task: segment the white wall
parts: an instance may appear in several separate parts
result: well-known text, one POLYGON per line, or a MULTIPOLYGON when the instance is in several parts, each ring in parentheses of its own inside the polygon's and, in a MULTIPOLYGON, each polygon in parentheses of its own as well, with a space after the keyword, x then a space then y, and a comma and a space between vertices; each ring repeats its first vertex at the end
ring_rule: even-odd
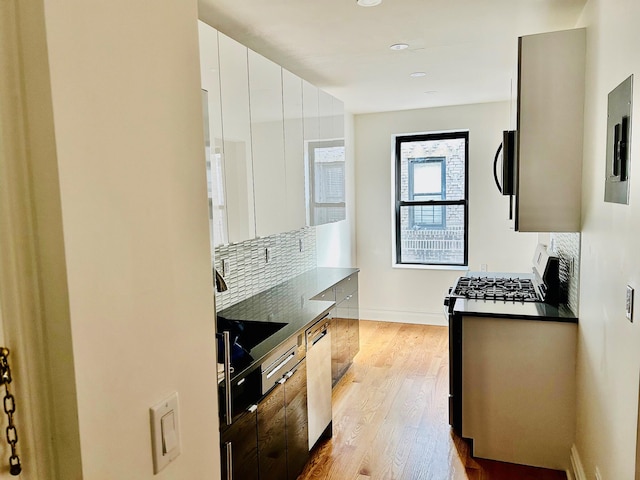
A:
POLYGON ((346 220, 322 225, 316 227, 316 239, 317 261, 319 267, 351 267, 356 266, 355 239, 355 220, 356 216, 355 191, 354 130, 354 116, 345 111, 345 126, 346 168, 345 177, 346 199, 346 220))
POLYGON ((640 102, 636 93, 634 101, 631 147, 631 182, 630 202, 628 206, 604 202, 607 108, 607 94, 631 74, 635 74, 636 92, 640 69, 640 28, 640 3, 636 0, 589 0, 579 26, 587 26, 587 87, 585 109, 585 133, 583 175, 583 202, 579 342, 577 378, 578 382, 577 447, 588 479, 594 478, 596 465, 600 471, 602 480, 633 479, 635 474, 636 435, 640 357, 640 333, 637 310, 634 325, 625 320, 625 289, 627 284, 640 289, 640 254, 638 238, 640 234, 640 177, 634 176, 640 167, 640 102))
POLYGON ((443 312, 443 298, 456 278, 465 272, 450 270, 404 269, 392 268, 392 200, 391 183, 392 161, 392 135, 420 132, 463 129, 468 129, 470 149, 469 160, 469 265, 471 270, 480 270, 482 264, 486 264, 491 272, 527 272, 531 270, 531 261, 538 235, 513 232, 508 221, 508 201, 498 193, 493 180, 492 166, 495 152, 502 139, 502 131, 509 127, 510 117, 509 102, 483 104, 361 115, 355 117, 356 208, 357 266, 361 268, 360 293, 360 317, 366 319, 441 324, 446 322, 443 312))
POLYGON ((56 373, 54 388, 63 395, 53 399, 64 411, 56 411, 54 444, 59 457, 59 479, 184 479, 219 478, 217 403, 215 372, 213 287, 211 280, 198 49, 196 1, 170 0, 152 4, 138 1, 86 2, 64 0, 28 2, 23 20, 31 154, 45 317, 44 336, 49 343, 48 362, 66 370, 56 373), (157 476, 153 475, 148 408, 175 390, 179 393, 182 442, 182 455, 157 476))

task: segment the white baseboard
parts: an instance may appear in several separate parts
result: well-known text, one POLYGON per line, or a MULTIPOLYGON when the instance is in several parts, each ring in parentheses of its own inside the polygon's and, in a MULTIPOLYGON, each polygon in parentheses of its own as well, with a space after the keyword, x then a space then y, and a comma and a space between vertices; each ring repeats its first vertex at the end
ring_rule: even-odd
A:
POLYGON ((572 477, 567 476, 569 480, 588 480, 584 470, 576 445, 574 444, 571 448, 571 455, 570 457, 573 473, 572 477))
POLYGON ((370 309, 366 309, 360 308, 359 314, 360 319, 367 320, 383 321, 401 323, 408 323, 430 325, 447 326, 448 322, 444 312, 439 314, 433 313, 412 312, 394 311, 370 309))

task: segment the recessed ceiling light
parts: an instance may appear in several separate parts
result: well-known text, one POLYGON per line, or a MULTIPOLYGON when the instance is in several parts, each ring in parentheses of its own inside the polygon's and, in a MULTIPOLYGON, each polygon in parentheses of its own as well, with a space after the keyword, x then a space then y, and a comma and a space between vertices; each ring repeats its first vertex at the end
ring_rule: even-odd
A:
POLYGON ((382 3, 382 0, 356 0, 357 5, 365 7, 369 7, 376 6, 382 3))
POLYGON ((415 78, 418 77, 422 77, 426 76, 426 73, 424 72, 414 72, 410 74, 410 76, 415 78))
POLYGON ((432 91, 425 91, 424 94, 435 94, 438 92, 434 90, 430 90, 432 91))
POLYGON ((403 50, 408 48, 409 46, 408 44, 402 43, 397 43, 399 44, 394 44, 389 47, 392 50, 403 50))

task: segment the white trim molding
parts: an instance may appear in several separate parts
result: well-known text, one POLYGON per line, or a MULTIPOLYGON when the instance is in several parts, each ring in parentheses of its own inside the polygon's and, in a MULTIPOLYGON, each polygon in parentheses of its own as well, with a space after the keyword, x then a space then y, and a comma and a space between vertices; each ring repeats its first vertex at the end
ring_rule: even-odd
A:
POLYGON ((575 479, 576 480, 588 480, 584 470, 576 445, 574 444, 571 448, 571 456, 570 456, 572 471, 573 469, 573 476, 571 477, 567 475, 569 480, 575 479))

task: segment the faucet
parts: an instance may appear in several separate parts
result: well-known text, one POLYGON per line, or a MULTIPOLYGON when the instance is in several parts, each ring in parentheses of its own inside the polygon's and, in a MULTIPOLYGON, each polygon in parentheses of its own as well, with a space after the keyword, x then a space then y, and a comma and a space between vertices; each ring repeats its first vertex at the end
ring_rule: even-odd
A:
POLYGON ((228 287, 223 277, 218 271, 215 267, 214 269, 214 275, 216 291, 219 292, 223 292, 228 290, 228 287))

